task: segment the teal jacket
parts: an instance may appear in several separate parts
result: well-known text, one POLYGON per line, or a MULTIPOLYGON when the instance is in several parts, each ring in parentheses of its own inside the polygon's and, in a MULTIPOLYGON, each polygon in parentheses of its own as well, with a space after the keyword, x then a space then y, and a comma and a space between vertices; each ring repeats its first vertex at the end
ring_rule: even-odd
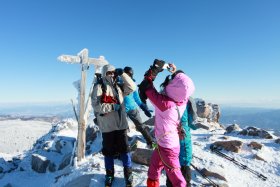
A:
POLYGON ((124 97, 124 100, 126 112, 137 109, 139 105, 140 107, 143 104, 140 98, 137 90, 124 97))
POLYGON ((192 147, 191 134, 190 129, 196 130, 197 128, 193 123, 197 116, 196 111, 196 105, 195 101, 191 98, 190 98, 187 104, 186 110, 185 110, 181 119, 181 122, 186 134, 185 138, 182 140, 180 140, 180 153, 179 158, 181 166, 190 166, 192 159, 192 147))

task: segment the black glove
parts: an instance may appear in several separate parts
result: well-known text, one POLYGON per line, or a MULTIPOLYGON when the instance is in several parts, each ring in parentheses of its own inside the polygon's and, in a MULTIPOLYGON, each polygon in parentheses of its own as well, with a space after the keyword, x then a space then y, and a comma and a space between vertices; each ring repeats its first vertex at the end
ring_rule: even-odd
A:
POLYGON ((142 102, 146 104, 147 97, 145 93, 145 92, 147 89, 147 88, 151 86, 151 82, 149 80, 145 79, 138 85, 139 89, 138 90, 139 96, 142 102))
POLYGON ((147 117, 151 118, 152 116, 151 111, 152 113, 152 111, 148 109, 147 105, 143 103, 143 104, 140 105, 140 107, 143 111, 147 117))
POLYGON ((148 79, 153 80, 154 80, 158 73, 163 71, 163 67, 165 63, 165 61, 161 60, 155 59, 153 65, 149 67, 151 68, 146 72, 144 76, 148 79))
POLYGON ((102 75, 99 73, 95 73, 96 79, 96 84, 102 84, 102 75))
POLYGON ((151 83, 155 78, 159 72, 163 71, 163 67, 165 63, 165 61, 161 60, 155 59, 153 65, 149 67, 151 68, 145 73, 144 77, 145 76, 144 80, 138 85, 139 89, 139 95, 142 102, 146 104, 147 97, 145 93, 146 89, 153 84, 151 83))
POLYGON ((122 68, 116 68, 115 71, 115 75, 117 76, 121 76, 123 73, 124 72, 122 68))
POLYGON ((158 73, 163 71, 163 67, 165 63, 165 61, 161 60, 155 59, 152 67, 151 68, 152 71, 152 75, 156 77, 158 73))

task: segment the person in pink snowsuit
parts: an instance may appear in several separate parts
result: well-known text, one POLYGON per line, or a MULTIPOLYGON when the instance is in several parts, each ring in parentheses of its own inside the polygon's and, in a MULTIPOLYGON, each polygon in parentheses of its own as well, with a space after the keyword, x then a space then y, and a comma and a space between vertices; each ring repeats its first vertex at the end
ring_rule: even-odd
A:
POLYGON ((179 136, 178 129, 180 121, 186 107, 187 102, 190 95, 192 95, 195 89, 193 82, 188 76, 181 71, 176 71, 176 68, 174 64, 168 64, 173 69, 171 78, 165 86, 163 90, 160 94, 151 83, 145 91, 146 96, 151 102, 155 108, 155 136, 158 146, 153 152, 148 172, 147 187, 159 187, 159 180, 162 170, 164 169, 170 180, 173 186, 180 187, 186 187, 186 182, 181 172, 180 168, 179 155, 180 149, 179 136))

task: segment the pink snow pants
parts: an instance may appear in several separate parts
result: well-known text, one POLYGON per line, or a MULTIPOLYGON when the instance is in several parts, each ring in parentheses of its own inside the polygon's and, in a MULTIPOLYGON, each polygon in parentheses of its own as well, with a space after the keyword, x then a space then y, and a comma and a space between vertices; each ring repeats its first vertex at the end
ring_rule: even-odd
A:
POLYGON ((158 148, 155 149, 152 155, 148 172, 148 178, 152 179, 153 180, 159 180, 161 173, 161 172, 164 168, 173 186, 180 187, 186 187, 186 182, 181 172, 180 168, 179 157, 180 147, 176 147, 171 149, 167 148, 164 148, 158 145, 158 148), (174 169, 170 169, 170 165, 172 168, 174 169))

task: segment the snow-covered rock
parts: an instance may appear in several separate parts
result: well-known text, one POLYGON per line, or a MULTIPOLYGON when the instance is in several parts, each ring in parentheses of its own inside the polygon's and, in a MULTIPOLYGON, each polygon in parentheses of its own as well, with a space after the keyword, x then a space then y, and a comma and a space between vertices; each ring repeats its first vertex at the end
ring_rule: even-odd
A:
POLYGON ((239 153, 241 150, 241 148, 243 144, 243 142, 238 140, 233 140, 229 141, 218 141, 213 143, 213 145, 218 146, 216 147, 220 147, 228 151, 235 152, 235 153, 239 153))
POLYGON ((225 132, 226 134, 231 133, 236 133, 237 131, 237 133, 241 131, 242 130, 239 126, 238 124, 233 124, 227 127, 226 128, 225 130, 227 131, 225 132))
POLYGON ((253 141, 249 144, 247 145, 253 149, 258 150, 262 149, 263 145, 257 142, 253 141))
POLYGON ((270 133, 262 129, 254 127, 246 127, 248 128, 244 129, 240 132, 237 134, 244 135, 253 136, 257 136, 261 138, 268 139, 272 139, 273 137, 270 133))
POLYGON ((214 122, 218 123, 220 118, 221 113, 220 108, 218 104, 206 103, 207 102, 201 99, 196 99, 197 113, 198 117, 202 118, 206 118, 208 122, 214 122))
POLYGON ((39 173, 45 173, 48 166, 49 166, 50 160, 49 161, 46 157, 36 154, 32 154, 32 159, 31 163, 32 167, 33 170, 39 173))

